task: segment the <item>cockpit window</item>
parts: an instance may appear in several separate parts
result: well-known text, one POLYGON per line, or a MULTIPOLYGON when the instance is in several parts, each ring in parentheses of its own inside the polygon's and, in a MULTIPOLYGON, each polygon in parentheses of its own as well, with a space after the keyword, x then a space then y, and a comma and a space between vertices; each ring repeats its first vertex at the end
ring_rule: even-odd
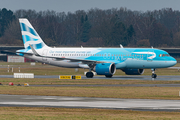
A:
POLYGON ((160 54, 159 57, 162 57, 169 56, 169 54, 160 54))

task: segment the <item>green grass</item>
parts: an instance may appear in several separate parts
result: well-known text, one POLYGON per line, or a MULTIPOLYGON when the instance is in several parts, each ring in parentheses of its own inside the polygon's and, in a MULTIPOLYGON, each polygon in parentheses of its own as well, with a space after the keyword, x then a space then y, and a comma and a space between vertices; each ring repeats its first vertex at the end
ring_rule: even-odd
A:
POLYGON ((180 100, 179 93, 180 87, 154 87, 110 87, 112 86, 106 87, 108 86, 104 87, 35 87, 29 86, 31 87, 15 86, 0 86, 0 94, 6 94, 25 95, 34 95, 53 96, 64 96, 83 97, 89 97, 116 98, 125 98, 144 99, 167 99, 180 100))
POLYGON ((127 84, 180 84, 180 81, 161 81, 157 80, 159 81, 153 80, 155 81, 149 80, 116 80, 112 79, 114 80, 106 79, 86 79, 70 80, 54 78, 32 78, 34 79, 30 78, 0 78, 0 83, 2 83, 4 85, 8 85, 9 82, 12 82, 17 85, 17 84, 21 84, 23 85, 24 83, 28 83, 32 85, 32 84, 35 85, 52 85, 50 84, 57 85, 69 85, 73 84, 74 85, 101 85, 106 84, 104 85, 109 84, 113 85, 116 84, 122 84, 120 85, 127 84))
POLYGON ((180 116, 179 112, 154 112, 142 111, 120 110, 100 109, 85 109, 57 108, 43 108, 23 107, 0 107, 0 111, 1 120, 33 120, 50 120, 48 119, 55 120, 59 119, 62 120, 125 120, 129 119, 134 120, 145 120, 147 119, 152 120, 156 119, 165 120, 179 120, 180 116))

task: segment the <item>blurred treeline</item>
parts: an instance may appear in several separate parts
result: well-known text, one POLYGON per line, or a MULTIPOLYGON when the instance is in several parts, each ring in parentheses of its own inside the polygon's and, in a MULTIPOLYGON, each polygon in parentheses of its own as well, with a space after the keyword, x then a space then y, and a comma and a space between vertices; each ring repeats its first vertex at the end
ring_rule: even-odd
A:
POLYGON ((47 45, 52 46, 74 46, 95 47, 118 47, 120 43, 124 46, 131 47, 180 47, 180 11, 175 11, 170 8, 166 8, 159 10, 149 11, 145 12, 137 11, 132 11, 125 8, 103 10, 95 8, 88 11, 79 10, 73 13, 69 13, 50 11, 49 10, 45 11, 36 12, 35 10, 18 10, 13 12, 4 8, 0 10, 0 45, 23 45, 22 40, 18 18, 27 18, 47 45))

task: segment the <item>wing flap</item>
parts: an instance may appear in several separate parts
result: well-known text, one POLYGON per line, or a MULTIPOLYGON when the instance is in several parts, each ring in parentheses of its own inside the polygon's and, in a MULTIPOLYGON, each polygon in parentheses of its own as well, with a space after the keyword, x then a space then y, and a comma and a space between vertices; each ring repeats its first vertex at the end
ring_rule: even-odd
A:
POLYGON ((47 57, 45 58, 53 58, 57 60, 70 60, 72 62, 81 62, 85 64, 88 64, 97 63, 97 61, 91 60, 80 59, 66 58, 52 57, 45 56, 47 57))

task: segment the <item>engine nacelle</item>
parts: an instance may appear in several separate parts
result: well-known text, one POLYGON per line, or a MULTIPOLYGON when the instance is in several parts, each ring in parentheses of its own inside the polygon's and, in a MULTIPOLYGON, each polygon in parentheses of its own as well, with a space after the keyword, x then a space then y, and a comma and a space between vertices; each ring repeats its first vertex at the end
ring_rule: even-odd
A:
POLYGON ((142 75, 144 73, 144 69, 124 69, 123 71, 128 75, 142 75))
POLYGON ((116 67, 114 63, 99 63, 98 65, 97 63, 94 69, 94 70, 97 74, 98 75, 108 75, 106 76, 111 75, 115 74, 116 70, 116 67))

